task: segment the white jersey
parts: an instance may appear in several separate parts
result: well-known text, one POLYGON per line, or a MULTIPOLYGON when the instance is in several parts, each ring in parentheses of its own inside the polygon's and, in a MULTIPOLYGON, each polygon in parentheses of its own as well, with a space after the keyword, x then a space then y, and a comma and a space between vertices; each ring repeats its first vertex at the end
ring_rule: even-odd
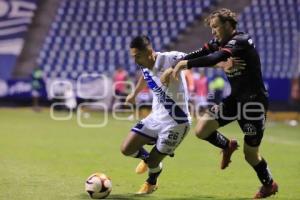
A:
POLYGON ((149 87, 153 93, 152 112, 151 114, 153 118, 159 122, 164 123, 177 123, 175 124, 191 123, 191 119, 190 114, 188 108, 188 93, 185 76, 183 72, 180 72, 179 80, 176 80, 171 77, 168 87, 163 86, 160 81, 160 77, 165 70, 170 67, 174 67, 186 54, 181 52, 173 51, 169 52, 163 52, 165 53, 156 52, 156 60, 154 66, 151 70, 147 68, 142 68, 143 75, 146 82, 149 87))

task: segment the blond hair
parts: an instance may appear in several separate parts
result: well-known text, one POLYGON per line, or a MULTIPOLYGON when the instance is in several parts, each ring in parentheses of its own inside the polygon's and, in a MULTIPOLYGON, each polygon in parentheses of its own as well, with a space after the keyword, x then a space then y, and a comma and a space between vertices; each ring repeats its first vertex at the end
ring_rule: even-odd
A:
POLYGON ((221 8, 223 9, 220 9, 211 13, 205 20, 206 25, 208 25, 209 26, 212 19, 216 17, 218 17, 222 23, 225 23, 227 21, 231 24, 234 29, 235 29, 237 24, 237 20, 236 13, 235 13, 230 10, 226 8, 221 8))

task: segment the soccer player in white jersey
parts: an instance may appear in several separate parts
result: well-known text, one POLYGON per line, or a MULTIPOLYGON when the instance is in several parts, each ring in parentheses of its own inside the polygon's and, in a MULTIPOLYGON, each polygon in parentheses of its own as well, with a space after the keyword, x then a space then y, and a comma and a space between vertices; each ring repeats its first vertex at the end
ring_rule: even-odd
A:
POLYGON ((182 72, 177 81, 171 77, 168 81, 168 86, 164 86, 159 79, 173 70, 169 66, 175 66, 177 62, 186 55, 180 52, 170 52, 160 53, 153 50, 150 40, 147 36, 137 36, 131 41, 130 48, 130 53, 135 62, 141 69, 143 76, 141 76, 133 92, 127 96, 126 103, 134 103, 137 95, 144 87, 148 86, 153 93, 152 112, 133 127, 121 146, 121 152, 126 156, 142 159, 136 169, 136 173, 140 174, 148 171, 148 178, 136 194, 149 194, 157 189, 157 179, 162 170, 162 161, 167 155, 174 156, 173 152, 182 141, 190 129, 191 119, 188 109, 188 98, 185 78, 182 72), (142 146, 150 143, 155 144, 149 154, 142 146))

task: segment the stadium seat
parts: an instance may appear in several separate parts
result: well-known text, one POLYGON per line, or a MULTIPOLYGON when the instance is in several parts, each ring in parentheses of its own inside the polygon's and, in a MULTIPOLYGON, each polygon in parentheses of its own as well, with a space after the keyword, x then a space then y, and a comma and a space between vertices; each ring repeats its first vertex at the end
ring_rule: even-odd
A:
POLYGON ((195 0, 163 0, 159 1, 153 0, 129 0, 125 1, 113 0, 62 0, 58 9, 57 14, 50 29, 37 62, 45 71, 47 77, 67 78, 76 79, 81 72, 87 69, 92 72, 98 72, 99 70, 111 72, 121 63, 132 73, 136 73, 136 67, 130 57, 129 53, 123 53, 129 49, 130 40, 135 36, 141 34, 147 34, 153 39, 154 46, 157 51, 162 51, 172 41, 177 38, 179 33, 185 29, 193 21, 205 10, 214 4, 216 0, 207 0, 203 1, 195 0), (61 73, 66 68, 67 72, 61 73))
POLYGON ((261 59, 263 71, 263 75, 267 78, 291 78, 297 71, 297 66, 299 65, 298 54, 300 42, 299 39, 299 9, 300 0, 289 0, 285 1, 277 0, 267 0, 263 1, 253 0, 250 6, 246 7, 239 17, 240 23, 239 28, 249 33, 252 37, 261 56, 261 59))

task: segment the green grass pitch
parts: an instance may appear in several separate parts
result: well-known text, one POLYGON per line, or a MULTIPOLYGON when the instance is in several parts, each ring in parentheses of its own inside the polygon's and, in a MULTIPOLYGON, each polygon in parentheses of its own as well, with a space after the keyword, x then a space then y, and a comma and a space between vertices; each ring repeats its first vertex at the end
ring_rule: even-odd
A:
MULTIPOLYGON (((29 109, 0 109, 0 200, 73 200, 90 199, 84 189, 85 179, 94 172, 102 172, 110 176, 113 182, 113 190, 108 199, 144 199, 148 200, 157 199, 178 200, 251 199, 260 184, 254 171, 249 167, 244 159, 242 147, 233 155, 232 162, 229 168, 223 171, 219 169, 220 150, 196 138, 193 134, 193 128, 177 150, 174 158, 167 158, 164 162, 164 170, 159 180, 159 189, 148 197, 138 197, 133 195, 146 179, 146 175, 135 175, 134 170, 139 160, 122 156, 119 150, 120 145, 135 121, 118 120, 108 117, 108 125, 102 128, 83 128, 78 125, 76 116, 66 121, 56 121, 50 118, 50 111, 44 110, 39 113, 35 113, 29 109)), ((274 178, 280 184, 279 193, 273 199, 300 199, 300 127, 291 127, 282 123, 268 123, 261 149, 262 154, 268 162, 274 178)), ((243 136, 237 125, 233 124, 222 129, 225 135, 238 138, 241 145, 243 136)), ((92 115, 87 123, 92 123, 102 117, 92 115)))

